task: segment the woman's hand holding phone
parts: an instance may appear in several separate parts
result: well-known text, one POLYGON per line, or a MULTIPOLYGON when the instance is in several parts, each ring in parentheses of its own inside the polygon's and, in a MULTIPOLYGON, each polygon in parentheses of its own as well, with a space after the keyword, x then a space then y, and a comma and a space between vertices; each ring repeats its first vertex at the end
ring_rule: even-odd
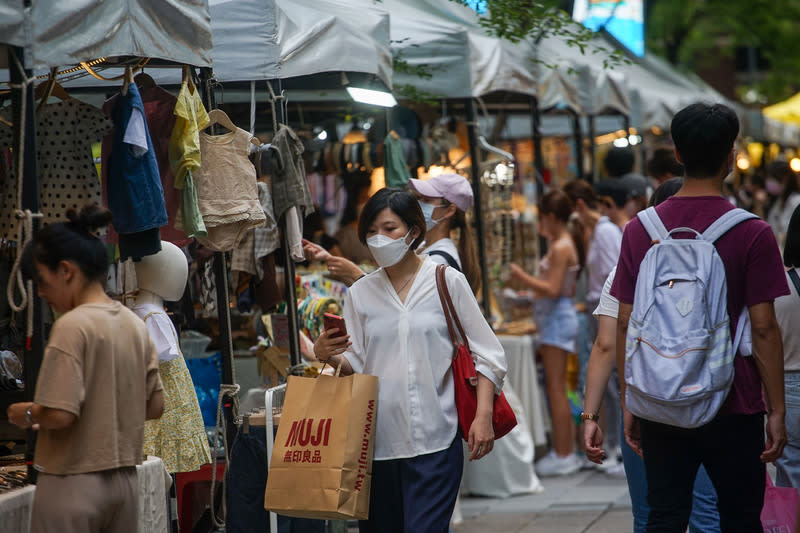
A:
POLYGON ((319 361, 326 362, 333 356, 344 353, 351 344, 349 335, 347 334, 343 318, 326 313, 323 318, 325 328, 318 338, 314 345, 314 353, 319 361))

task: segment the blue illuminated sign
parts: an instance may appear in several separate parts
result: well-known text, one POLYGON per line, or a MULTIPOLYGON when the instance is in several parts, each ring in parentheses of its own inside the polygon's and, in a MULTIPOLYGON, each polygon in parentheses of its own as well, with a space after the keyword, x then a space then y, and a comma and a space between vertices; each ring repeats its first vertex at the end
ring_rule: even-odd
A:
POLYGON ((604 29, 631 52, 640 57, 645 54, 644 35, 644 0, 574 0, 573 19, 596 31, 604 29))

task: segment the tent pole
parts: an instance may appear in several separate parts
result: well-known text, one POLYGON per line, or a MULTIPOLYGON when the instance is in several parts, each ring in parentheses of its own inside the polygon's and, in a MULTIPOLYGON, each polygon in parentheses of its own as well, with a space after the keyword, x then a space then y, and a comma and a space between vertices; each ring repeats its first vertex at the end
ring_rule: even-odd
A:
POLYGON ((590 149, 590 158, 591 168, 590 181, 593 182, 598 179, 598 168, 596 152, 596 144, 595 140, 596 136, 595 129, 595 116, 591 113, 588 117, 588 130, 590 149))
MULTIPOLYGON (((25 78, 31 78, 34 72, 24 67, 24 48, 8 46, 9 77, 12 88, 13 154, 18 154, 20 149, 20 127, 24 122, 25 130, 22 145, 24 152, 22 183, 22 209, 35 213, 39 213, 39 190, 36 153, 36 130, 34 88, 31 83, 23 88, 13 88, 22 84, 25 78), (23 117, 21 106, 23 96, 26 101, 25 113, 23 117), (25 70, 21 73, 17 65, 23 66, 25 70)), ((28 305, 32 305, 33 315, 33 328, 32 337, 25 346, 23 372, 24 386, 23 397, 25 401, 33 402, 36 384, 43 357, 44 347, 44 333, 41 302, 34 283, 33 292, 28 305)), ((36 433, 29 428, 26 432, 26 445, 25 458, 28 465, 28 479, 35 482, 37 473, 32 467, 36 444, 36 433)), ((40 223, 38 218, 33 218, 33 232, 38 231, 40 223)), ((19 247, 16 253, 23 253, 19 247)), ((17 159, 13 157, 15 167, 17 159)))
POLYGON ((536 179, 539 198, 543 194, 544 176, 544 167, 542 147, 541 122, 541 118, 540 111, 538 107, 538 101, 536 97, 531 96, 529 101, 531 110, 532 130, 532 137, 534 145, 534 165, 537 175, 536 179))
MULTIPOLYGON (((228 286, 228 270, 226 252, 215 252, 213 257, 214 265, 213 265, 216 290, 218 320, 222 365, 222 384, 234 384, 232 330, 228 286)), ((216 109, 216 104, 214 89, 208 84, 213 75, 211 68, 200 68, 200 80, 201 92, 209 110, 216 109)), ((225 412, 228 446, 232 447, 233 442, 236 432, 232 409, 226 409, 225 412)))
POLYGON ((576 177, 581 180, 584 176, 583 168, 584 164, 583 137, 580 121, 580 117, 578 113, 572 110, 571 115, 575 148, 576 164, 578 169, 576 177))
MULTIPOLYGON (((297 299, 295 279, 296 275, 295 265, 290 252, 290 246, 287 236, 287 212, 281 216, 280 223, 281 247, 284 258, 284 285, 289 332, 290 360, 293 367, 301 363, 297 299)), ((288 121, 284 113, 283 99, 280 99, 282 92, 281 79, 267 80, 274 93, 279 99, 274 106, 276 124, 284 124, 288 121)))
POLYGON ((479 169, 475 112, 473 98, 468 98, 464 101, 466 112, 468 137, 472 179, 472 185, 474 200, 474 223, 477 236, 479 266, 481 274, 481 303, 485 317, 491 317, 490 292, 486 258, 484 223, 484 215, 482 201, 481 178, 479 169))

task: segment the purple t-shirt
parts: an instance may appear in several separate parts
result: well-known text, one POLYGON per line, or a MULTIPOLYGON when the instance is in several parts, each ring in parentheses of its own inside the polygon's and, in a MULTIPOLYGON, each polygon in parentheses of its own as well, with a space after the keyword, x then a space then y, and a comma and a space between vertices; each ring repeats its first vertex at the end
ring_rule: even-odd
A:
MULTIPOLYGON (((740 314, 745 306, 749 307, 759 303, 772 301, 776 298, 789 293, 779 249, 769 225, 763 221, 752 219, 736 226, 716 242, 717 250, 725 266, 727 285, 727 307, 733 337, 740 314)), ((701 197, 671 197, 655 209, 668 230, 678 227, 687 227, 703 232, 720 216, 734 207, 728 200, 720 196, 705 196, 701 197)), ((616 276, 610 293, 622 303, 632 304, 640 265, 652 242, 640 221, 636 217, 625 228, 616 276)), ((728 396, 719 414, 757 414, 765 411, 761 390, 761 383, 754 357, 744 357, 737 355, 734 361, 735 376, 728 396)), ((677 237, 687 237, 691 234, 678 234, 677 237)))

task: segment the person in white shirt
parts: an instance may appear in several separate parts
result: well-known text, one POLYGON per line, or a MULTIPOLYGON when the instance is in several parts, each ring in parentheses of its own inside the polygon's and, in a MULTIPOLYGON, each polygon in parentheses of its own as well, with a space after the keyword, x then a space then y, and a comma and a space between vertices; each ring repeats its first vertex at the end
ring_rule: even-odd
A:
MULTIPOLYGON (((424 238, 425 218, 416 199, 409 192, 383 188, 368 201, 359 220, 359 237, 369 248, 380 268, 355 282, 345 296, 344 316, 348 335, 336 337, 338 330, 323 331, 313 348, 318 359, 340 368, 345 376, 357 372, 379 376, 377 423, 369 520, 359 523, 361 533, 392 531, 446 533, 462 476, 463 450, 458 432, 451 365, 453 349, 435 281, 436 262, 415 252, 424 238)), ((471 460, 480 459, 492 450, 494 437, 491 421, 494 395, 501 390, 506 371, 504 350, 483 316, 466 278, 454 269, 447 268, 446 282, 467 335, 478 373, 478 412, 466 438, 471 460)))
MULTIPOLYGON (((467 179, 457 174, 442 174, 426 180, 409 179, 409 187, 416 195, 425 219, 425 239, 417 252, 429 255, 434 262, 448 265, 463 273, 474 293, 479 292, 481 276, 474 236, 465 215, 474 202, 471 186, 467 179), (451 235, 458 229, 458 245, 453 241, 451 235)), ((365 274, 359 266, 345 258, 333 255, 314 243, 304 240, 304 250, 307 258, 326 262, 331 275, 349 286, 365 274)))
POLYGON ((768 212, 767 221, 770 225, 782 249, 786 238, 786 233, 793 213, 800 203, 800 182, 797 175, 786 161, 776 161, 768 166, 768 176, 766 184, 768 192, 776 194, 776 200, 768 212))

